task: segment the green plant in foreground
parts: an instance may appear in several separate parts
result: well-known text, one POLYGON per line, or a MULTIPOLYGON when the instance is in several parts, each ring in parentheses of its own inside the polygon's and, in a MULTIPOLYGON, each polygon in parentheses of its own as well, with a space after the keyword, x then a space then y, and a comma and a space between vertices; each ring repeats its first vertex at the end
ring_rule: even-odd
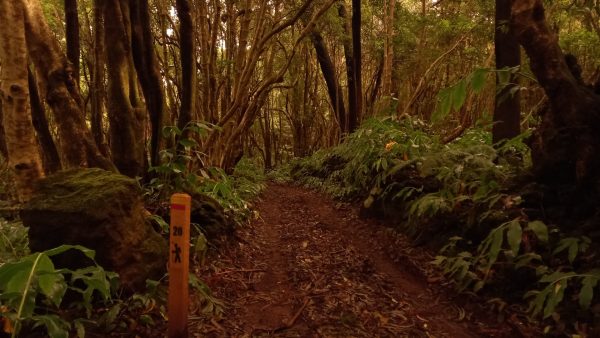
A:
POLYGON ((6 311, 1 314, 13 325, 11 332, 12 337, 18 337, 24 323, 30 323, 33 329, 43 325, 51 337, 66 338, 74 325, 79 337, 85 337, 84 318, 74 319, 71 323, 60 317, 60 309, 65 293, 69 290, 81 294, 81 300, 80 305, 86 310, 87 318, 91 316, 93 296, 98 293, 104 301, 110 299, 112 289, 116 284, 117 277, 116 273, 106 271, 98 264, 77 270, 61 269, 56 269, 50 258, 72 249, 77 250, 93 261, 95 255, 94 251, 81 246, 73 245, 65 245, 42 252, 34 253, 15 262, 0 265, 0 299, 6 307, 6 311))

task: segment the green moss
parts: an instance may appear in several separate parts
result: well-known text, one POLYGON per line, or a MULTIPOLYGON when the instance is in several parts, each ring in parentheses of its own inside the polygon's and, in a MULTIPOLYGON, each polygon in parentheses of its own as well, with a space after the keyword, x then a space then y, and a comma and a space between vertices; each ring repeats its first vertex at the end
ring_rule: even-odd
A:
POLYGON ((107 208, 119 207, 128 209, 128 205, 138 200, 140 195, 140 190, 135 180, 119 174, 99 169, 72 169, 58 172, 40 181, 36 186, 33 198, 28 203, 25 209, 57 211, 69 213, 79 213, 83 211, 90 212, 90 208, 101 213, 107 213, 107 208))

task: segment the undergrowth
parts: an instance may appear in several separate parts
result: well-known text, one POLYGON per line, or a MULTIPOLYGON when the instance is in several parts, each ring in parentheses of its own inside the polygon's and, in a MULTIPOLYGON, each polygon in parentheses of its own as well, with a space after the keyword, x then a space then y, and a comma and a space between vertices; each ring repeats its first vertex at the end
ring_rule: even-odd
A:
POLYGON ((482 293, 493 299, 492 305, 502 312, 511 304, 527 301, 530 316, 545 319, 547 333, 575 332, 582 335, 599 335, 594 324, 600 322, 600 299, 597 286, 600 279, 600 266, 597 262, 597 250, 589 237, 576 232, 560 229, 561 219, 546 218, 544 207, 535 202, 536 188, 527 172, 532 162, 528 148, 523 141, 529 136, 525 134, 499 145, 491 145, 491 133, 480 127, 467 130, 462 136, 447 144, 442 144, 439 137, 424 122, 408 119, 401 121, 371 119, 337 147, 316 152, 312 156, 291 162, 289 172, 292 179, 308 187, 324 191, 337 198, 363 201, 363 213, 388 218, 400 230, 411 236, 417 244, 426 244, 440 251, 434 262, 442 272, 452 278, 460 291, 482 293))
MULTIPOLYGON (((42 252, 29 253, 27 230, 11 210, 9 222, 0 216, 0 335, 36 337, 44 336, 57 337, 84 337, 90 334, 106 336, 116 334, 151 336, 163 331, 166 317, 166 278, 156 281, 148 280, 146 292, 123 296, 118 286, 118 274, 105 270, 94 261, 95 251, 79 246, 63 246, 42 252), (52 257, 70 249, 79 250, 94 263, 90 266, 75 270, 55 268, 52 257)), ((261 167, 249 159, 242 159, 230 175, 220 168, 205 167, 200 164, 203 155, 196 140, 214 127, 193 121, 186 128, 190 136, 179 139, 177 145, 162 151, 162 165, 150 169, 154 178, 143 186, 146 207, 152 211, 168 209, 170 195, 177 191, 203 194, 213 199, 239 224, 245 221, 251 214, 251 202, 264 188, 266 179, 261 167)), ((195 303, 200 307, 198 314, 221 316, 225 305, 213 296, 209 287, 192 273, 189 282, 196 295, 195 303)), ((208 243, 201 230, 202 224, 193 224, 197 230, 192 240, 192 260, 203 265, 208 243)), ((14 200, 14 187, 7 183, 11 174, 9 170, 0 168, 0 177, 8 178, 0 185, 0 207, 11 206, 10 200, 14 200)), ((163 235, 168 236, 169 224, 162 215, 152 215, 163 235)), ((182 131, 175 127, 167 127, 163 136, 171 138, 182 135, 182 131)))

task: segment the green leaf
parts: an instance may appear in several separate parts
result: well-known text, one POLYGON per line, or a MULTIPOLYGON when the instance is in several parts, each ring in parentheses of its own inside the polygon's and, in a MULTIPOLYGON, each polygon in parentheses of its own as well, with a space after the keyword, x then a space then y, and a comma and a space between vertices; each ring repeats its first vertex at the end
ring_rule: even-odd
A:
POLYGON ((21 271, 28 271, 31 269, 33 262, 28 260, 23 260, 13 263, 6 263, 0 266, 0 291, 6 291, 9 281, 14 278, 17 273, 21 271))
POLYGON ((548 295, 548 297, 545 308, 544 307, 543 318, 545 319, 551 316, 554 312, 556 307, 562 300, 564 296, 564 292, 567 286, 567 279, 562 279, 555 284, 548 286, 552 291, 548 295))
POLYGON ((522 229, 519 220, 514 220, 508 225, 507 238, 511 250, 515 256, 518 254, 522 238, 522 229))
POLYGON ((450 90, 453 88, 446 88, 439 92, 438 97, 439 102, 435 111, 431 118, 434 123, 442 120, 449 114, 452 107, 452 96, 450 90))
POLYGON ((453 87, 452 96, 453 109, 457 111, 461 109, 466 99, 466 82, 465 80, 461 80, 460 82, 453 87))
POLYGON ((41 293, 45 295, 49 299, 53 302, 56 307, 59 307, 62 301, 62 299, 67 289, 67 286, 64 279, 63 275, 59 273, 49 273, 45 274, 41 274, 38 278, 38 284, 40 288, 41 293))
POLYGON ((579 250, 579 245, 578 241, 574 241, 569 247, 568 254, 568 259, 570 263, 574 263, 573 262, 575 259, 579 250))
POLYGON ((548 234, 548 230, 547 226, 541 221, 537 220, 528 223, 527 230, 530 230, 534 232, 537 238, 543 242, 548 242, 549 237, 548 234))
POLYGON ((582 286, 578 296, 580 305, 583 309, 587 309, 590 307, 593 296, 593 290, 596 286, 598 282, 599 278, 594 276, 587 276, 582 279, 582 286))
POLYGON ((85 331, 85 326, 81 320, 76 319, 73 323, 75 327, 77 334, 78 338, 85 338, 85 334, 86 330, 85 331))
POLYGON ((32 317, 35 323, 33 327, 37 327, 41 325, 45 326, 49 336, 53 338, 68 338, 69 334, 70 324, 62 319, 56 315, 41 315, 32 317))
POLYGON ((499 253, 503 242, 503 232, 499 230, 496 230, 493 235, 492 240, 489 251, 489 255, 488 270, 496 261, 499 253))
POLYGON ((80 245, 62 245, 58 247, 53 249, 47 250, 44 253, 48 256, 53 256, 64 252, 71 249, 79 250, 81 252, 87 257, 93 260, 95 257, 95 251, 93 250, 80 245))
POLYGON ((479 68, 481 69, 477 69, 472 73, 471 78, 471 87, 474 92, 477 93, 481 91, 484 88, 486 79, 488 73, 488 69, 479 68))
POLYGON ((16 271, 12 278, 8 282, 3 292, 11 293, 13 292, 22 294, 27 284, 27 281, 31 271, 31 265, 29 269, 16 271))
POLYGON ((179 144, 187 148, 191 148, 197 146, 198 144, 195 140, 185 138, 187 139, 183 139, 179 140, 179 144))

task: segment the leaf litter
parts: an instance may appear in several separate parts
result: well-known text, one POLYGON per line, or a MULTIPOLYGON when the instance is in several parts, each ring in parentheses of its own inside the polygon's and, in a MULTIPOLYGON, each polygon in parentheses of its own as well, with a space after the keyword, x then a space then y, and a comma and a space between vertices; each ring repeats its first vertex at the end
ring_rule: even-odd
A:
POLYGON ((321 194, 295 186, 271 184, 256 205, 257 217, 247 225, 238 228, 235 238, 208 257, 209 264, 197 269, 198 276, 207 283, 213 292, 212 296, 225 303, 223 312, 217 316, 202 313, 201 306, 192 306, 196 311, 191 314, 190 332, 196 337, 501 337, 533 337, 536 331, 515 313, 502 322, 488 310, 486 302, 457 294, 448 287, 449 283, 435 272, 429 263, 433 257, 425 249, 412 247, 407 239, 372 220, 361 219, 352 205, 336 203, 321 194))

